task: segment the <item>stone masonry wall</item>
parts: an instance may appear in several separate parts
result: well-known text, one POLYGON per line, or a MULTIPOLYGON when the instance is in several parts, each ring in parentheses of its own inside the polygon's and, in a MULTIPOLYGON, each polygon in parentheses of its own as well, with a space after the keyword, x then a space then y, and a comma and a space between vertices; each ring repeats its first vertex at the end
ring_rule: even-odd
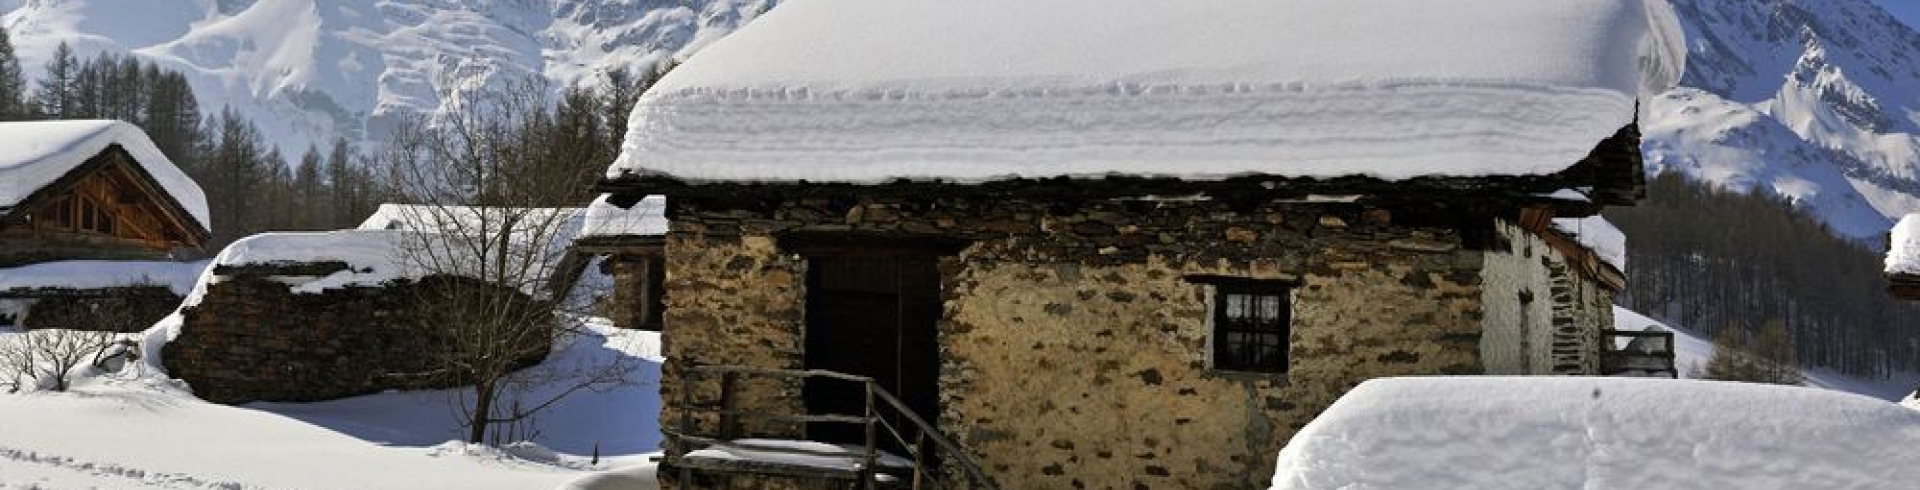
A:
MULTIPOLYGON (((1464 239, 1442 220, 1341 202, 1236 206, 1210 201, 1111 201, 1069 206, 1015 202, 918 201, 858 202, 807 200, 748 210, 684 198, 669 203, 673 230, 667 239, 666 404, 661 423, 671 429, 679 423, 677 370, 687 364, 734 364, 795 368, 802 364, 805 259, 780 249, 776 237, 793 232, 906 233, 964 238, 973 244, 941 263, 945 315, 941 325, 943 430, 969 449, 1004 488, 1191 489, 1264 488, 1272 474, 1273 457, 1292 434, 1346 390, 1372 377, 1421 374, 1477 374, 1483 372, 1479 351, 1482 253, 1464 248, 1464 239), (1212 371, 1208 357, 1210 287, 1187 280, 1197 274, 1294 280, 1290 372, 1280 375, 1212 371)), ((798 385, 769 384, 744 391, 745 405, 798 407, 798 385)), ((795 427, 757 427, 746 435, 792 438, 795 427)), ((709 382, 698 391, 713 397, 709 382)))
MULTIPOLYGON (((162 349, 163 363, 170 374, 188 382, 197 397, 218 403, 236 404, 257 401, 301 402, 327 400, 394 389, 433 389, 459 386, 459 379, 431 374, 439 370, 432 353, 446 350, 445 331, 424 327, 415 319, 423 313, 414 288, 437 287, 444 281, 472 281, 437 277, 420 282, 400 282, 378 287, 345 287, 312 294, 292 292, 287 285, 264 276, 240 275, 211 284, 199 305, 185 309, 180 335, 162 349)), ((538 350, 542 356, 521 361, 531 365, 544 357, 545 349, 538 350)))
POLYGON ((1501 221, 1496 226, 1500 246, 1485 254, 1483 301, 1486 315, 1481 345, 1488 375, 1593 375, 1599 373, 1600 330, 1612 324, 1612 293, 1596 281, 1578 272, 1565 256, 1537 236, 1510 222, 1501 221))
POLYGON ((171 313, 183 299, 164 286, 137 286, 131 287, 85 290, 40 290, 46 297, 24 301, 31 303, 17 321, 26 329, 64 329, 129 333, 140 332, 171 313))

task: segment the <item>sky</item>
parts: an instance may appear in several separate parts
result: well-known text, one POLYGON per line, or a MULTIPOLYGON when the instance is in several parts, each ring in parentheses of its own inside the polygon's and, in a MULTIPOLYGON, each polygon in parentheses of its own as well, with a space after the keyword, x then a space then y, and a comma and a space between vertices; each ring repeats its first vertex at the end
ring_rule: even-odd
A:
POLYGON ((1910 26, 1920 27, 1920 0, 1871 0, 1879 4, 1895 16, 1903 20, 1910 26))

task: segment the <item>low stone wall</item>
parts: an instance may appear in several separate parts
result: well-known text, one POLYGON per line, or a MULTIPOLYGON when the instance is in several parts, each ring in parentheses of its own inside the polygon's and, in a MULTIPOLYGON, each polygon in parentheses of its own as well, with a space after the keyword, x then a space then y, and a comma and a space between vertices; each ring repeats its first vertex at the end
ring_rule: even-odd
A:
POLYGON ((183 299, 164 286, 144 286, 85 290, 61 289, 38 289, 28 292, 12 292, 24 299, 19 300, 28 304, 17 318, 0 318, 0 324, 13 323, 27 329, 61 329, 131 333, 143 331, 172 312, 183 299))
MULTIPOLYGON (((793 233, 864 233, 950 237, 971 243, 940 263, 944 316, 938 328, 942 355, 940 427, 968 448, 1004 488, 1213 489, 1265 487, 1277 452, 1292 434, 1352 386, 1372 377, 1421 374, 1477 374, 1484 371, 1479 354, 1482 255, 1468 235, 1491 235, 1493 223, 1420 209, 1393 210, 1352 203, 1265 203, 1250 205, 1212 201, 990 202, 957 200, 854 202, 821 199, 745 205, 688 198, 674 201, 667 245, 667 296, 663 424, 676 424, 680 386, 673 374, 688 364, 726 364, 778 368, 802 368, 807 259, 779 245, 793 233), (1295 281, 1289 371, 1283 374, 1216 372, 1208 361, 1210 287, 1186 279, 1192 274, 1295 281)), ((798 406, 798 386, 771 383, 739 390, 737 404, 767 411, 798 406)), ((794 437, 798 427, 773 424, 747 428, 754 437, 794 437)), ((713 386, 696 386, 696 398, 711 399, 713 386)))
MULTIPOLYGON (((417 282, 397 282, 378 287, 346 287, 310 294, 292 292, 288 286, 267 276, 250 274, 229 277, 211 285, 201 303, 185 310, 181 334, 163 348, 163 362, 169 373, 187 382, 199 398, 219 403, 236 404, 257 401, 306 402, 341 398, 393 389, 434 389, 460 386, 461 379, 443 374, 435 355, 450 348, 449 333, 420 320, 427 310, 420 304, 427 288, 471 285, 472 279, 433 277, 417 282)), ((540 354, 520 361, 530 366, 546 355, 545 348, 533 350, 540 354)), ((521 294, 499 287, 501 294, 521 294)))

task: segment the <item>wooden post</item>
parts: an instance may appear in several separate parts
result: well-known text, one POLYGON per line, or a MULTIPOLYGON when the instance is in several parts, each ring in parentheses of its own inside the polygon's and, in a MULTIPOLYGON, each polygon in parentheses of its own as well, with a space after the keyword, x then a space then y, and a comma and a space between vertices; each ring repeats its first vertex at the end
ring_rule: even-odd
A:
POLYGON ((916 426, 916 432, 917 436, 913 449, 914 464, 913 479, 911 485, 912 490, 921 490, 926 469, 924 454, 926 450, 926 428, 920 428, 916 426))
POLYGON ((877 452, 877 413, 874 393, 875 385, 872 380, 868 380, 863 383, 866 388, 865 399, 865 436, 866 444, 864 457, 865 463, 862 471, 864 484, 867 489, 871 490, 875 488, 877 452))
POLYGON ((721 410, 718 435, 721 440, 732 440, 740 437, 738 427, 738 418, 733 412, 737 411, 735 396, 737 373, 729 371, 722 373, 721 384, 721 410))
MULTIPOLYGON (((689 366, 682 368, 680 389, 682 390, 680 407, 679 434, 685 435, 692 434, 694 423, 692 414, 693 408, 693 385, 696 371, 689 366)), ((679 465, 679 481, 675 482, 675 487, 681 489, 688 488, 691 484, 691 468, 687 466, 683 460, 685 455, 689 452, 685 446, 688 443, 684 440, 669 440, 670 459, 674 463, 679 465)))

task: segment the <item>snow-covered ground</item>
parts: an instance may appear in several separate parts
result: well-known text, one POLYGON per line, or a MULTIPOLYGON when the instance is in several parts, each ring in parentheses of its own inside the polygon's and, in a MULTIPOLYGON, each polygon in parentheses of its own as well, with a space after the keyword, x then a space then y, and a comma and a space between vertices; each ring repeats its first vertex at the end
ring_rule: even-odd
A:
MULTIPOLYGON (((1866 379, 1841 373, 1828 369, 1812 369, 1802 368, 1802 372, 1809 386, 1864 395, 1887 400, 1899 400, 1920 387, 1920 372, 1901 373, 1884 379, 1866 379)), ((1714 349, 1710 338, 1624 308, 1616 306, 1614 310, 1616 330, 1643 330, 1649 326, 1657 326, 1675 332, 1676 362, 1682 377, 1687 377, 1697 371, 1694 367, 1703 367, 1712 354, 1714 349)))
MULTIPOLYGON (((656 333, 613 329, 602 319, 589 324, 590 335, 582 335, 536 369, 565 370, 616 362, 631 364, 627 384, 610 389, 576 393, 540 416, 532 443, 494 449, 451 442, 460 438, 451 405, 453 391, 393 392, 313 404, 257 404, 235 407, 203 402, 138 363, 118 374, 82 380, 71 393, 0 394, 0 489, 394 489, 439 488, 523 490, 553 488, 583 477, 613 480, 593 473, 627 466, 631 482, 650 479, 649 455, 657 446, 659 337, 656 333), (592 461, 596 446, 601 457, 597 465, 592 461)), ((546 385, 529 395, 539 396, 558 387, 546 385)))
POLYGON ((1345 489, 1801 489, 1900 489, 1920 480, 1920 450, 1920 413, 1879 399, 1808 388, 1708 381, 1612 378, 1568 378, 1433 377, 1375 379, 1355 388, 1297 434, 1279 454, 1274 490, 1345 489))

